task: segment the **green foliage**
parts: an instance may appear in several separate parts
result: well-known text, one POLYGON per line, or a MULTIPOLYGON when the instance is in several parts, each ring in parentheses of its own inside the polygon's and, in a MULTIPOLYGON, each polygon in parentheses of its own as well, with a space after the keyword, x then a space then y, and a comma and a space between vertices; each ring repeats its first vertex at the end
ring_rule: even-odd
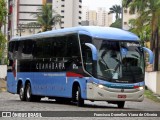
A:
POLYGON ((4 35, 0 32, 0 64, 1 62, 4 51, 6 42, 7 41, 4 35))
POLYGON ((141 24, 143 25, 138 25, 139 19, 131 19, 129 20, 130 30, 128 30, 134 33, 139 36, 141 41, 142 45, 144 45, 144 43, 149 41, 151 37, 151 30, 150 25, 145 25, 141 24))
POLYGON ((5 0, 0 0, 0 65, 1 63, 2 57, 4 52, 6 40, 5 36, 2 34, 1 30, 2 26, 6 24, 6 20, 7 12, 6 4, 5 0))
POLYGON ((6 22, 5 17, 6 19, 7 14, 7 10, 5 0, 0 0, 0 31, 3 24, 4 25, 6 22))
POLYGON ((158 50, 159 44, 157 43, 160 43, 159 37, 160 31, 160 0, 123 0, 123 7, 129 8, 131 14, 133 13, 137 13, 139 15, 137 19, 136 17, 134 29, 134 31, 138 31, 141 36, 143 37, 145 35, 141 35, 144 31, 148 32, 152 33, 147 36, 150 36, 150 47, 152 51, 153 51, 155 56, 154 61, 154 71, 158 71, 158 67, 159 55, 158 50))
POLYGON ((115 22, 110 25, 110 27, 121 28, 122 26, 122 19, 117 19, 115 22))
POLYGON ((160 104, 160 99, 157 98, 152 91, 148 90, 145 90, 145 97, 146 97, 156 102, 159 102, 160 104))
POLYGON ((57 24, 61 25, 61 16, 58 14, 53 10, 52 9, 52 5, 48 4, 44 4, 43 6, 38 9, 37 8, 37 12, 39 13, 35 14, 36 19, 37 17, 38 25, 39 23, 42 27, 42 31, 45 31, 52 30, 52 26, 54 26, 54 28, 57 24))

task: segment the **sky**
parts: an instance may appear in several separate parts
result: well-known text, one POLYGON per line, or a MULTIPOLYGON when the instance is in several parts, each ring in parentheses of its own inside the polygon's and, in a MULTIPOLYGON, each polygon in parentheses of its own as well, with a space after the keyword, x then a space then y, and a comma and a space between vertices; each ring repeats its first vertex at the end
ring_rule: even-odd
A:
POLYGON ((113 6, 114 5, 121 5, 121 1, 123 0, 82 0, 82 5, 84 6, 88 6, 90 10, 97 10, 98 7, 106 7, 106 10, 109 11, 109 8, 113 6))

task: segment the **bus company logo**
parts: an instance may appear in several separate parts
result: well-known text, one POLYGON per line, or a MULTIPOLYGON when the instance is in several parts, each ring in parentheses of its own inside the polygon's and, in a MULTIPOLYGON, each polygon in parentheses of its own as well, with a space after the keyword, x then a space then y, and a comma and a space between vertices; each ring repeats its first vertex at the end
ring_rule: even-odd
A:
POLYGON ((2 117, 12 117, 11 114, 11 112, 2 112, 2 117))
POLYGON ((134 47, 132 46, 138 47, 141 45, 134 43, 127 43, 128 48, 129 47, 131 46, 134 47))
POLYGON ((46 63, 42 63, 40 62, 36 64, 36 69, 43 70, 51 69, 50 70, 52 69, 53 70, 57 69, 62 70, 60 69, 65 69, 65 67, 64 62, 58 62, 54 63, 56 62, 46 63))

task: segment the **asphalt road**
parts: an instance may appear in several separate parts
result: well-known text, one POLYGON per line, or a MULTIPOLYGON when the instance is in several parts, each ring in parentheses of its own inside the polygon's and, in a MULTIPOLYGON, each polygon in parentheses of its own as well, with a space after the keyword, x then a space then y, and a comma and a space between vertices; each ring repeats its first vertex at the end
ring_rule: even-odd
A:
MULTIPOLYGON (((74 112, 70 112, 70 114, 77 114, 74 111, 81 112, 81 111, 84 112, 92 111, 92 112, 96 111, 105 112, 116 111, 120 112, 131 111, 136 111, 140 112, 145 111, 160 111, 160 103, 156 103, 146 98, 145 98, 143 102, 126 102, 125 107, 126 108, 122 109, 117 108, 117 105, 109 104, 106 102, 95 102, 85 101, 85 106, 83 107, 77 107, 75 103, 57 103, 56 101, 52 100, 48 100, 48 98, 44 98, 39 102, 30 102, 20 101, 18 95, 11 94, 7 92, 0 92, 0 111, 48 111, 48 113, 50 112, 57 111, 61 111, 57 113, 59 115, 57 116, 62 116, 59 114, 63 114, 67 113, 64 111, 72 111, 74 112), (60 112, 63 111, 65 112, 60 112)), ((100 119, 98 120, 104 119, 108 119, 112 118, 114 120, 118 119, 127 120, 131 119, 138 120, 160 120, 160 117, 118 117, 119 118, 115 117, 72 117, 68 116, 70 117, 55 117, 45 118, 46 119, 67 119, 72 120, 70 119, 76 120, 80 120, 85 119, 89 120, 100 119)), ((41 118, 32 118, 32 119, 36 120, 35 119, 39 120, 41 118)), ((17 120, 23 118, 11 118, 17 120)), ((7 118, 1 118, 4 119, 9 119, 7 118)))

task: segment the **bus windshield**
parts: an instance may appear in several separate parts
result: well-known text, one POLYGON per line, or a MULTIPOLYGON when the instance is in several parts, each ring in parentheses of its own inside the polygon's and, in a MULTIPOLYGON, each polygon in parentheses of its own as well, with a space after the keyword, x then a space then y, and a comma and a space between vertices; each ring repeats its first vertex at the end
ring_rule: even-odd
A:
POLYGON ((99 39, 95 39, 94 38, 93 43, 96 47, 98 52, 98 57, 96 70, 97 72, 97 78, 105 80, 110 82, 121 83, 135 83, 144 81, 144 60, 143 51, 141 47, 140 46, 139 42, 118 41, 112 41, 99 39))

